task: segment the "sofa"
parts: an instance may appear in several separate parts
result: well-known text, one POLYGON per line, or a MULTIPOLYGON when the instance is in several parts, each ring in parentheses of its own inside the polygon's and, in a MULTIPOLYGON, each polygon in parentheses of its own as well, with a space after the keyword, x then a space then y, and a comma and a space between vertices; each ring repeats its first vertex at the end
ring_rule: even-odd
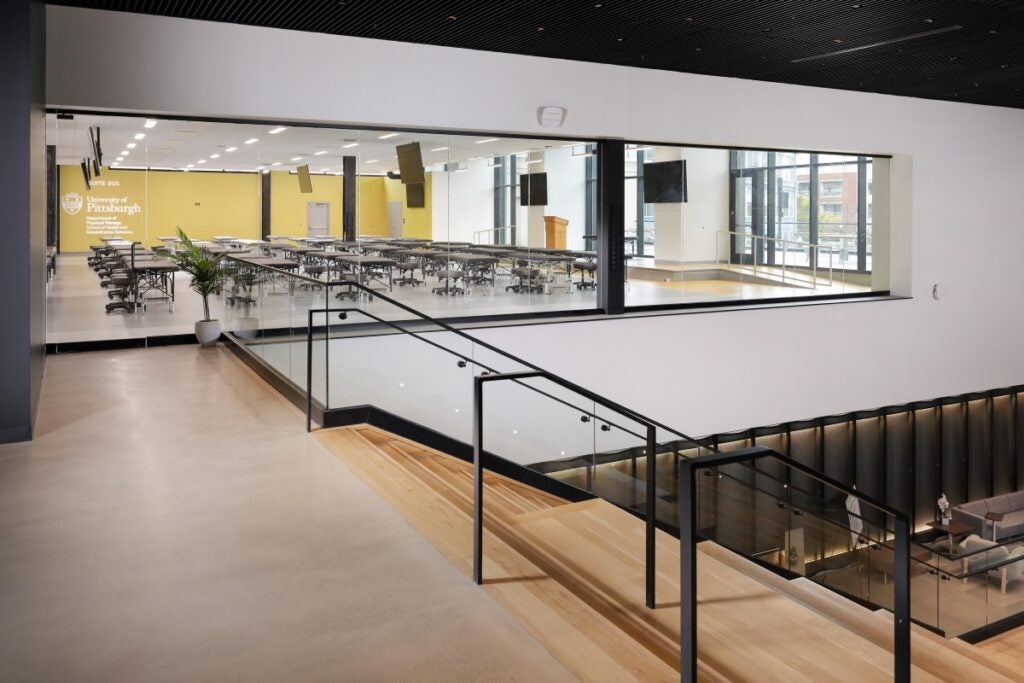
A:
POLYGON ((954 520, 970 525, 978 536, 999 541, 1008 539, 1024 534, 1024 490, 1013 493, 971 502, 952 508, 952 516, 954 520), (986 513, 1002 513, 1004 519, 994 524, 986 518, 986 513))
MULTIPOLYGON (((1024 545, 1018 547, 1011 551, 995 542, 983 538, 976 534, 971 534, 960 544, 960 554, 970 556, 962 558, 962 574, 986 571, 988 575, 1000 577, 1001 593, 1005 594, 1008 584, 1021 578, 1024 574, 1024 545)), ((968 576, 962 578, 966 584, 968 576)))

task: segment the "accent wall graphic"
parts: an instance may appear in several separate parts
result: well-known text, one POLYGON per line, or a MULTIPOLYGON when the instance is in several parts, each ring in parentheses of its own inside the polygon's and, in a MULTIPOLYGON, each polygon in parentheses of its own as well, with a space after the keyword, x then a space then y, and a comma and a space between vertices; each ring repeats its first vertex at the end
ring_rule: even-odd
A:
POLYGON ((144 236, 145 222, 144 210, 146 186, 144 173, 119 172, 104 168, 101 177, 93 177, 90 190, 86 188, 80 168, 73 166, 60 166, 60 218, 62 235, 80 237, 71 244, 63 244, 65 250, 84 251, 104 237, 120 237, 130 240, 142 240, 144 236))

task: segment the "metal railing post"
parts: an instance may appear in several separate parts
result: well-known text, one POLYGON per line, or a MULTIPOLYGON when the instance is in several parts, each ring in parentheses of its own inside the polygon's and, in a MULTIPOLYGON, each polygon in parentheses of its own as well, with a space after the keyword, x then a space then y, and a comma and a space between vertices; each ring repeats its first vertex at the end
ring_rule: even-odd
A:
POLYGON ((680 569, 680 678, 683 683, 696 683, 697 679, 697 568, 695 487, 697 470, 688 461, 680 467, 679 484, 679 521, 681 558, 680 569))
POLYGON ((894 599, 893 603, 894 621, 894 682, 899 683, 911 683, 911 626, 910 603, 910 542, 909 523, 907 519, 893 518, 895 535, 894 544, 894 599))
POLYGON ((483 386, 484 382, 482 376, 475 376, 474 380, 473 399, 473 452, 474 480, 473 503, 473 580, 478 585, 482 585, 483 537, 483 476, 482 453, 483 427, 483 386))
POLYGON ((656 504, 657 498, 656 494, 657 476, 656 428, 652 425, 648 425, 647 429, 646 498, 646 516, 645 520, 646 548, 645 568, 646 572, 646 606, 652 610, 656 607, 656 504))
POLYGON ((312 395, 312 351, 313 345, 312 341, 313 329, 313 309, 309 309, 308 314, 307 341, 306 385, 307 396, 306 417, 306 429, 307 433, 311 432, 312 395))

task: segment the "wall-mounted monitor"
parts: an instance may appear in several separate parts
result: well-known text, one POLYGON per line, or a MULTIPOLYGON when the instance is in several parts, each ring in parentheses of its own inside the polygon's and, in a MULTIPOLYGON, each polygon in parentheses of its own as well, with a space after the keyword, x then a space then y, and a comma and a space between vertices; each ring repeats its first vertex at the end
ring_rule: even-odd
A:
POLYGON ((396 153, 398 158, 399 170, 402 183, 409 185, 425 184, 424 169, 420 145, 419 143, 410 143, 396 146, 396 153))
POLYGON ((408 208, 425 208, 425 186, 422 182, 417 184, 406 184, 406 203, 408 208))
POLYGON ((527 174, 521 175, 519 179, 520 185, 520 206, 546 206, 548 203, 547 180, 547 172, 541 172, 539 173, 527 174))
POLYGON ((87 159, 83 159, 81 163, 81 167, 85 184, 87 190, 91 190, 91 180, 90 169, 89 164, 87 159))
POLYGON ((685 160, 644 163, 643 170, 644 202, 649 204, 668 203, 679 203, 687 201, 686 164, 685 160))
POLYGON ((300 193, 312 193, 313 191, 312 183, 308 165, 303 165, 296 168, 299 183, 300 193))

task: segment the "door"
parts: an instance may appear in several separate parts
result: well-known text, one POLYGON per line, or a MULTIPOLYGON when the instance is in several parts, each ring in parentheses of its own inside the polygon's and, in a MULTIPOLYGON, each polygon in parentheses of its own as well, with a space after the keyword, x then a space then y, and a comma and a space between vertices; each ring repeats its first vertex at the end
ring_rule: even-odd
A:
POLYGON ((745 169, 732 172, 733 181, 730 190, 732 200, 730 209, 732 230, 730 237, 731 253, 730 262, 745 265, 762 264, 766 263, 766 253, 770 246, 765 239, 765 182, 766 174, 764 169, 745 169))
POLYGON ((394 238, 399 238, 403 236, 403 226, 404 222, 403 213, 403 204, 399 201, 388 202, 388 236, 394 238))
POLYGON ((323 202, 308 202, 307 207, 307 237, 326 237, 329 233, 329 222, 330 208, 329 203, 323 202))

